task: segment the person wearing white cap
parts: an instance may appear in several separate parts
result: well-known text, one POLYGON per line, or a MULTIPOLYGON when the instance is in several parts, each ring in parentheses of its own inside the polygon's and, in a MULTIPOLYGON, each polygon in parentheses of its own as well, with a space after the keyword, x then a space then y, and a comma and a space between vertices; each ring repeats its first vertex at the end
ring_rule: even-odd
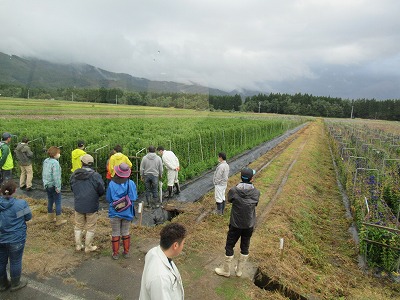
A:
POLYGON ((88 154, 84 154, 81 158, 82 167, 75 170, 70 177, 70 185, 74 195, 75 223, 74 232, 75 236, 76 248, 77 251, 84 249, 86 253, 97 250, 97 247, 92 244, 98 219, 99 201, 99 197, 103 195, 105 192, 104 182, 100 174, 92 169, 94 160, 92 156, 88 154), (82 233, 86 229, 85 246, 82 243, 82 233))
POLYGON ((235 271, 238 277, 242 276, 243 265, 248 260, 250 241, 254 229, 256 218, 255 209, 259 201, 260 193, 254 186, 252 182, 255 170, 248 168, 243 168, 241 171, 241 182, 237 185, 229 190, 228 195, 228 202, 232 203, 232 205, 229 228, 227 235, 225 250, 225 262, 221 268, 216 268, 215 271, 218 275, 228 277, 230 276, 230 269, 231 263, 234 257, 234 248, 239 238, 241 239, 240 244, 241 253, 235 271))
POLYGON ((2 134, 2 140, 0 144, 0 184, 4 181, 6 181, 12 178, 12 170, 14 166, 13 160, 9 145, 11 141, 11 134, 7 132, 6 132, 2 134))

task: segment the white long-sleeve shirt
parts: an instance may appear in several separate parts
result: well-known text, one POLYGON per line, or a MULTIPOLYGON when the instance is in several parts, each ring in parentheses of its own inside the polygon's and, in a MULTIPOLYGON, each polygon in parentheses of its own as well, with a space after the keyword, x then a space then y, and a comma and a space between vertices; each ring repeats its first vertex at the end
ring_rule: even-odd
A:
POLYGON ((162 156, 162 158, 163 162, 167 169, 172 170, 176 170, 179 166, 179 161, 175 154, 172 151, 164 150, 162 156))
POLYGON ((139 300, 184 300, 184 292, 182 280, 179 272, 176 266, 172 260, 169 261, 167 257, 162 250, 160 245, 149 250, 145 257, 145 264, 142 276, 139 300))

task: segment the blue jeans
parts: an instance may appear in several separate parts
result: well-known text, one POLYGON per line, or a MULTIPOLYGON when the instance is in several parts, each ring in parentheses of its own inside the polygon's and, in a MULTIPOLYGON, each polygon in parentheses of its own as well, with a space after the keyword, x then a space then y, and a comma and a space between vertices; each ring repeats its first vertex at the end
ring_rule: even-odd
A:
POLYGON ((57 215, 61 215, 62 212, 61 207, 61 192, 59 193, 57 193, 55 187, 47 187, 46 190, 48 198, 48 213, 52 213, 53 211, 53 206, 55 202, 56 214, 57 215))
POLYGON ((0 277, 7 277, 6 268, 8 263, 8 259, 10 262, 10 272, 11 278, 16 278, 21 276, 22 268, 22 258, 25 244, 25 240, 21 242, 13 243, 0 243, 0 277))
POLYGON ((151 196, 153 197, 153 201, 158 202, 158 176, 155 176, 151 174, 148 174, 144 176, 144 180, 146 191, 146 197, 147 203, 151 203, 151 196))

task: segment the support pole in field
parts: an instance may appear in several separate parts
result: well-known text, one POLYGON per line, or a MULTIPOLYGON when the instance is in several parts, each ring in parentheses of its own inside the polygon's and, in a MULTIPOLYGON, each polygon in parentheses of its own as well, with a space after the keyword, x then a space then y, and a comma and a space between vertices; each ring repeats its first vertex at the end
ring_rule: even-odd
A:
POLYGON ((105 148, 105 147, 109 147, 109 145, 104 145, 106 146, 103 146, 99 148, 95 149, 94 153, 95 155, 95 169, 97 172, 98 168, 98 151, 99 151, 105 148))
POLYGON ((188 167, 190 164, 190 142, 188 142, 188 167))
POLYGON ((280 261, 284 260, 283 259, 284 247, 284 239, 282 238, 280 238, 280 244, 279 248, 280 252, 280 261))
POLYGON ((199 133, 199 138, 200 148, 202 161, 204 161, 204 157, 203 153, 202 144, 201 136, 199 133))
POLYGON ((141 226, 142 222, 142 216, 143 202, 139 202, 138 206, 139 220, 139 226, 141 226))

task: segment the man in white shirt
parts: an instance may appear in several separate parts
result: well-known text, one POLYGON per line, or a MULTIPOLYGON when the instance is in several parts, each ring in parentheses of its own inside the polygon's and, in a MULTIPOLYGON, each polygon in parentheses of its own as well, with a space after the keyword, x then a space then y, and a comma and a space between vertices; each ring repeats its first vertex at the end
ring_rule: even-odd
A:
POLYGON ((226 154, 221 151, 218 155, 218 159, 219 163, 214 173, 213 179, 213 183, 215 188, 215 193, 216 207, 217 205, 216 212, 218 214, 223 215, 224 210, 226 201, 225 200, 225 193, 229 176, 229 166, 226 161, 226 154))
POLYGON ((175 154, 172 151, 166 150, 162 146, 158 146, 157 150, 159 154, 162 158, 163 163, 165 166, 167 170, 167 178, 168 194, 166 198, 171 198, 172 196, 173 188, 174 184, 176 188, 176 194, 180 194, 180 189, 178 177, 178 171, 180 170, 179 161, 175 154))
POLYGON ((170 223, 161 230, 160 235, 160 245, 149 250, 145 257, 145 261, 144 270, 142 276, 139 300, 184 300, 184 290, 180 274, 175 264, 172 259, 180 254, 183 248, 187 232, 185 227, 178 223, 170 223))

